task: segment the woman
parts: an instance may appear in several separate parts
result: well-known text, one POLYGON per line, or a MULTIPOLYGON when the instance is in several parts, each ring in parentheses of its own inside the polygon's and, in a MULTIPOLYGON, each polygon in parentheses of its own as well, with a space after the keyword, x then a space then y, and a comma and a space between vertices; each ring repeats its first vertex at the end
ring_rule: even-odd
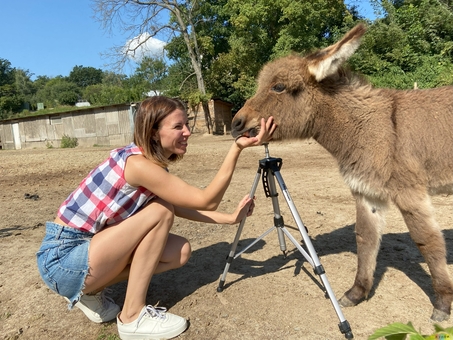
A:
POLYGON ((134 143, 111 152, 110 157, 91 172, 60 206, 55 222, 46 222, 46 234, 37 255, 38 267, 42 278, 49 287, 69 301, 69 308, 78 307, 94 322, 104 322, 117 318, 118 330, 121 339, 167 339, 177 336, 187 328, 187 321, 183 318, 166 312, 166 308, 146 306, 146 294, 153 275, 180 267, 187 262, 191 254, 190 244, 185 238, 169 233, 175 216, 206 223, 235 224, 252 213, 254 206, 253 199, 247 196, 242 199, 233 213, 227 214, 216 211, 229 184, 240 153, 245 147, 256 146, 269 141, 276 127, 271 119, 261 122, 261 129, 257 137, 240 137, 234 142, 218 172, 210 184, 204 190, 191 186, 166 170, 169 164, 178 160, 186 153, 190 133, 187 114, 182 103, 176 100, 161 96, 146 99, 140 106, 135 117, 134 143), (105 293, 105 288, 123 280, 128 280, 126 294, 122 311, 105 293))

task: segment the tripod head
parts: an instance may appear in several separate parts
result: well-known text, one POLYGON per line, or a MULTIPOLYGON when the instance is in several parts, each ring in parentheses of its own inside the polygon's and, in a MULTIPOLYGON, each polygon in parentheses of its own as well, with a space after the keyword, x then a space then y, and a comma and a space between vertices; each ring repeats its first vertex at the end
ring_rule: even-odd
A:
POLYGON ((262 143, 265 148, 265 157, 259 161, 259 167, 260 171, 263 170, 262 175, 262 180, 265 193, 266 197, 272 197, 269 187, 269 183, 268 178, 270 176, 274 176, 275 172, 280 171, 282 164, 282 159, 280 158, 270 157, 268 146, 268 143, 262 143))
POLYGON ((265 156, 266 158, 270 158, 268 146, 268 143, 263 143, 262 145, 264 146, 265 150, 265 156))

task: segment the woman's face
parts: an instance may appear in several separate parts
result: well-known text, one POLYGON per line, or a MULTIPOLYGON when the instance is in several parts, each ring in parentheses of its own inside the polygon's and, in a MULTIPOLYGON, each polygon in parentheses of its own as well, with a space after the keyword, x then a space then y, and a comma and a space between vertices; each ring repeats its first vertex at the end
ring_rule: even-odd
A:
POLYGON ((187 144, 188 139, 191 134, 188 124, 188 119, 187 115, 184 111, 177 109, 163 119, 157 132, 157 137, 162 147, 165 157, 168 158, 173 154, 181 155, 186 153, 188 142, 187 144))

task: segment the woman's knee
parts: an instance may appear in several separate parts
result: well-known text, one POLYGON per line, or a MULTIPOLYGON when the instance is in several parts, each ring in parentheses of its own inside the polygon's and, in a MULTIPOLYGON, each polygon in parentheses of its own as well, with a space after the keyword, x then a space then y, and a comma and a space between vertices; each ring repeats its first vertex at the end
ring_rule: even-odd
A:
POLYGON ((185 265, 187 263, 191 256, 192 252, 191 246, 188 240, 185 240, 185 242, 182 247, 181 250, 181 256, 180 260, 181 262, 181 266, 185 265))
POLYGON ((174 214, 174 206, 171 204, 159 198, 156 198, 151 201, 144 209, 148 211, 150 216, 154 218, 158 217, 159 222, 162 226, 166 226, 170 230, 172 226, 174 221, 175 212, 174 214))
POLYGON ((191 246, 188 240, 180 235, 170 234, 167 241, 166 247, 163 254, 161 258, 161 262, 169 264, 172 269, 181 267, 187 263, 191 256, 192 251, 191 246))

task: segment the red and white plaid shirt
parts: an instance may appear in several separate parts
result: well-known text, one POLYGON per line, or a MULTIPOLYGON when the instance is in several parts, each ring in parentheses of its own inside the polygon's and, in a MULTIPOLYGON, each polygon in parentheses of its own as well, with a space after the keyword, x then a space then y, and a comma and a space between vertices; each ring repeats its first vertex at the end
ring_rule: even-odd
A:
POLYGON ((90 172, 75 191, 71 193, 67 199, 61 205, 58 212, 58 217, 69 226, 85 231, 93 233, 99 232, 106 226, 119 222, 129 217, 135 213, 152 199, 156 196, 144 187, 133 187, 127 183, 124 177, 124 171, 127 158, 132 155, 142 154, 141 150, 133 142, 131 144, 125 147, 116 149, 111 151, 110 157, 90 172))

